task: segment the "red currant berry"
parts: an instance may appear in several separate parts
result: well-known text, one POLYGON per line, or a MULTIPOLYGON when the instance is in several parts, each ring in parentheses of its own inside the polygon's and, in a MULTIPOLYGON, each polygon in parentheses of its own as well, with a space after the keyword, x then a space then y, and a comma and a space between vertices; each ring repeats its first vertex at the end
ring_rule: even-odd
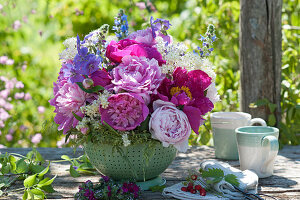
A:
POLYGON ((185 192, 187 192, 187 190, 188 192, 187 187, 181 187, 181 190, 185 192))
POLYGON ((194 186, 193 182, 189 182, 188 185, 189 186, 193 187, 194 186))
POLYGON ((193 190, 193 186, 188 186, 187 189, 187 191, 189 191, 193 190))
POLYGON ((200 191, 201 187, 202 189, 201 185, 196 185, 195 188, 195 190, 200 191))
POLYGON ((201 188, 200 191, 199 191, 201 196, 206 196, 206 190, 203 188, 201 188))
POLYGON ((194 189, 193 188, 190 192, 190 193, 195 194, 196 194, 197 191, 194 189))
POLYGON ((192 175, 191 178, 193 180, 197 180, 197 175, 192 175))

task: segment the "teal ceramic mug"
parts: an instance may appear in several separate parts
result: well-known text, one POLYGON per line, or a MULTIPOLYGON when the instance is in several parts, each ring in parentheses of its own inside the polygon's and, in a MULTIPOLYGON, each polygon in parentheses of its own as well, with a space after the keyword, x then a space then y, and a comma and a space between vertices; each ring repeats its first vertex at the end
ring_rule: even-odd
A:
POLYGON ((245 169, 253 170, 257 174, 259 178, 263 178, 271 176, 273 174, 273 170, 274 162, 278 152, 279 145, 278 143, 279 131, 277 128, 273 127, 246 126, 244 127, 240 127, 235 130, 236 134, 238 147, 240 166, 241 170, 247 170, 245 169))
POLYGON ((251 119, 251 115, 247 113, 241 112, 216 112, 212 113, 210 118, 212 127, 215 153, 215 157, 228 160, 239 160, 235 129, 239 127, 252 125, 256 123, 260 124, 262 126, 266 126, 266 122, 261 118, 257 118, 251 119))

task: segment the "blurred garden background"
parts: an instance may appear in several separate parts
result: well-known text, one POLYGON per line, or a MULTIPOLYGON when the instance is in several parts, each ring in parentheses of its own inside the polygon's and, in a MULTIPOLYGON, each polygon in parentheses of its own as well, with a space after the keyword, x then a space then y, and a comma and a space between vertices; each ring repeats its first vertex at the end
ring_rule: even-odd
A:
MULTIPOLYGON (((70 145, 64 143, 64 137, 61 132, 57 132, 57 126, 53 121, 54 113, 48 102, 53 96, 52 91, 53 83, 57 78, 60 67, 59 53, 63 50, 63 41, 78 34, 82 36, 106 23, 112 26, 119 9, 123 7, 128 17, 130 31, 140 29, 149 24, 149 17, 170 19, 172 26, 169 32, 175 41, 181 41, 196 49, 199 44, 200 34, 205 34, 208 23, 216 26, 218 39, 215 43, 213 54, 210 58, 216 68, 217 78, 216 83, 221 99, 216 105, 213 111, 239 111, 239 43, 239 22, 240 6, 238 0, 184 0, 148 1, 132 0, 128 1, 108 0, 0 0, 0 147, 61 147, 70 145)), ((298 0, 283 1, 282 18, 282 89, 281 93, 282 121, 279 125, 281 144, 288 144, 295 145, 300 144, 300 39, 300 5, 298 0)), ((199 136, 194 135, 189 142, 194 145, 206 144, 211 145, 211 134, 209 120, 209 116, 207 116, 206 128, 202 125, 199 136)), ((271 112, 267 125, 274 126, 275 122, 271 112)), ((264 105, 264 101, 256 102, 257 106, 264 105)))

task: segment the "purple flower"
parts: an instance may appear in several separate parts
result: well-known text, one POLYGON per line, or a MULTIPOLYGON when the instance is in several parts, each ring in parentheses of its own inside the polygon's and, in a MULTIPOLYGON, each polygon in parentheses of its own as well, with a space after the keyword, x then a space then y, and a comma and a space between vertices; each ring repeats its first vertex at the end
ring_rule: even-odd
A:
POLYGON ((82 75, 89 75, 98 70, 99 68, 100 60, 101 59, 93 54, 88 54, 88 48, 86 47, 80 47, 80 40, 78 35, 77 37, 77 46, 78 54, 74 57, 75 71, 81 74, 82 75))
POLYGON ((155 41, 152 34, 152 29, 150 28, 148 28, 144 30, 139 30, 130 34, 128 37, 128 39, 134 40, 138 42, 146 44, 151 46, 155 45, 155 41))
POLYGON ((160 67, 158 64, 157 60, 153 59, 150 60, 144 57, 127 56, 122 59, 122 63, 120 64, 112 70, 112 74, 113 78, 112 82, 115 86, 114 88, 115 92, 119 92, 120 90, 124 90, 129 92, 140 93, 145 93, 149 94, 156 93, 156 90, 159 86, 161 82, 164 78, 164 76, 161 72, 160 67))
POLYGON ((7 111, 2 108, 0 108, 0 120, 2 121, 6 121, 9 117, 10 119, 10 115, 6 112, 7 111))
POLYGON ((8 134, 5 136, 7 141, 9 142, 13 140, 13 136, 10 134, 8 134))
POLYGON ((42 137, 41 133, 38 133, 34 135, 31 140, 32 143, 36 144, 40 143, 40 142, 42 138, 42 137))
POLYGON ((40 113, 44 113, 45 111, 45 107, 43 106, 38 106, 38 112, 40 113))
POLYGON ((25 101, 30 100, 32 98, 30 94, 31 93, 25 93, 24 98, 25 101))
POLYGON ((104 69, 100 70, 98 70, 93 73, 89 76, 93 81, 94 82, 94 86, 95 86, 99 85, 104 87, 110 84, 111 83, 111 79, 112 79, 108 72, 104 69))
POLYGON ((20 21, 18 20, 14 21, 14 22, 12 26, 15 31, 19 29, 19 27, 20 29, 22 25, 20 21))
POLYGON ((105 121, 107 123, 112 127, 117 130, 123 131, 136 129, 135 128, 138 126, 145 120, 149 113, 149 109, 145 104, 142 98, 136 94, 132 93, 119 93, 121 94, 116 94, 109 97, 108 100, 109 104, 107 108, 105 109, 100 106, 101 122, 105 121))
POLYGON ((65 83, 56 93, 54 98, 49 101, 50 105, 54 106, 55 107, 55 111, 53 112, 57 113, 54 119, 54 121, 58 124, 59 124, 58 130, 62 130, 65 135, 72 127, 76 127, 78 120, 73 116, 73 112, 78 115, 82 117, 83 115, 80 110, 81 105, 82 106, 86 104, 87 99, 91 97, 90 95, 81 90, 77 84, 67 83, 65 83))
POLYGON ((111 179, 107 176, 102 176, 102 177, 105 182, 107 182, 111 179))

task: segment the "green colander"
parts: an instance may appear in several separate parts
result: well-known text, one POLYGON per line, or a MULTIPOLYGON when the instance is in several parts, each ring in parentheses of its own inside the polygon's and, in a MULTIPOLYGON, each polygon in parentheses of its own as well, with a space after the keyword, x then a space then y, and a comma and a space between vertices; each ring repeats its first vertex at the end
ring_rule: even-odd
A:
POLYGON ((110 177, 115 180, 125 180, 134 179, 137 181, 145 181, 157 178, 160 174, 164 172, 166 168, 170 165, 176 156, 177 150, 172 146, 167 147, 163 147, 160 142, 154 143, 156 144, 150 148, 151 152, 148 157, 144 155, 147 154, 147 148, 145 148, 146 144, 138 144, 130 145, 126 147, 122 146, 118 150, 114 149, 111 145, 88 142, 89 143, 84 144, 84 149, 90 161, 95 168, 102 174, 110 177))

